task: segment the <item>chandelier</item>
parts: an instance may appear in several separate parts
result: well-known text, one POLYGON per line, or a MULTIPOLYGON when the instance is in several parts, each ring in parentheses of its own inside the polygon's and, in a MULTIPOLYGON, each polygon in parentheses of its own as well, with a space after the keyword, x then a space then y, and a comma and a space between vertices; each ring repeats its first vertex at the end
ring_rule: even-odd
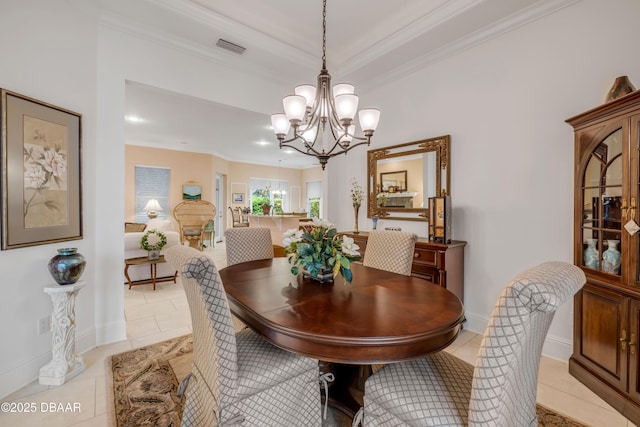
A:
POLYGON ((284 112, 271 115, 272 126, 278 140, 280 148, 289 147, 303 154, 316 157, 324 170, 329 158, 345 153, 362 144, 370 145, 370 140, 379 122, 380 110, 373 108, 360 110, 358 117, 363 136, 356 136, 354 120, 358 107, 358 97, 354 92, 354 86, 349 84, 336 84, 331 92, 331 77, 326 68, 326 0, 323 1, 322 69, 318 77, 317 87, 308 84, 300 85, 295 88, 295 95, 286 96, 283 100, 284 112), (291 127, 293 131, 292 138, 286 139, 291 127))

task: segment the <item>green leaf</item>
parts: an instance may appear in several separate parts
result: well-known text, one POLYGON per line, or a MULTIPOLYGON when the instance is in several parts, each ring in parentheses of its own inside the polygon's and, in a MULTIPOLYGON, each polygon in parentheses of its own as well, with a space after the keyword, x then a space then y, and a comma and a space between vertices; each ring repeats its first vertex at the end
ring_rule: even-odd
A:
POLYGON ((353 278, 352 271, 349 269, 344 269, 343 271, 342 269, 342 274, 345 279, 348 283, 351 283, 353 278))
POLYGON ((350 263, 349 259, 345 257, 341 257, 340 260, 340 264, 344 269, 349 270, 350 270, 350 263))

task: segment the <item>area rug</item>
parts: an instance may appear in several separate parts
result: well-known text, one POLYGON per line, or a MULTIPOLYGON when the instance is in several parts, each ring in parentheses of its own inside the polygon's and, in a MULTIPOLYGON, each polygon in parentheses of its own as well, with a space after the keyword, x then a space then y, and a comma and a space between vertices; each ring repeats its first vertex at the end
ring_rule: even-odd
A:
MULTIPOLYGON (((190 372, 193 347, 191 334, 115 355, 107 358, 108 416, 111 427, 147 426, 166 427, 180 427, 183 401, 177 396, 178 381, 190 372)), ((537 411, 539 427, 585 427, 587 426, 538 404, 537 411)), ((350 426, 352 422, 336 411, 329 414, 323 427, 337 427, 350 426)))

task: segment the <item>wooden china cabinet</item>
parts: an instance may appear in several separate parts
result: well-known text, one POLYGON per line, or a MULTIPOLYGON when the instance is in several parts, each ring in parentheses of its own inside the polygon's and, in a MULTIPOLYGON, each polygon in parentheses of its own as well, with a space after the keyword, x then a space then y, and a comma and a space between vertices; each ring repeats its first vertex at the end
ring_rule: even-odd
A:
POLYGON ((640 238, 633 227, 640 222, 638 211, 640 204, 640 90, 566 120, 574 129, 575 152, 574 251, 574 262, 584 269, 588 282, 574 297, 574 348, 569 363, 569 372, 634 423, 640 424, 640 349, 638 343, 640 332, 640 238))

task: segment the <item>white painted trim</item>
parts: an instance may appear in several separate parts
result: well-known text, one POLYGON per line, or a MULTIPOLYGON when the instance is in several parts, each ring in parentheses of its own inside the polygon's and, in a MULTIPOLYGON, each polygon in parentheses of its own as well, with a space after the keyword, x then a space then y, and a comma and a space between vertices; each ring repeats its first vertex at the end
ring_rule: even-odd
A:
MULTIPOLYGON (((360 84, 360 90, 371 89, 400 79, 426 67, 444 58, 449 57, 513 30, 519 27, 569 6, 581 0, 550 0, 539 2, 523 11, 496 22, 454 42, 446 44, 439 48, 428 53, 406 62, 388 72, 375 76, 360 84)), ((364 66, 375 58, 358 58, 340 69, 340 73, 349 74, 364 66)))
POLYGON ((101 324, 96 326, 96 345, 104 345, 125 340, 127 339, 126 330, 126 323, 123 318, 123 320, 114 322, 110 322, 105 324, 101 324))

